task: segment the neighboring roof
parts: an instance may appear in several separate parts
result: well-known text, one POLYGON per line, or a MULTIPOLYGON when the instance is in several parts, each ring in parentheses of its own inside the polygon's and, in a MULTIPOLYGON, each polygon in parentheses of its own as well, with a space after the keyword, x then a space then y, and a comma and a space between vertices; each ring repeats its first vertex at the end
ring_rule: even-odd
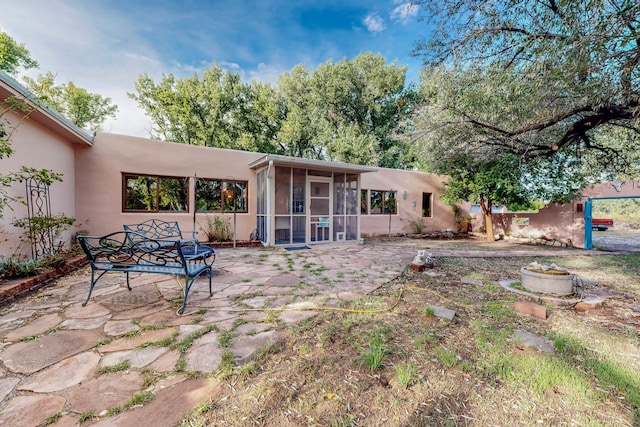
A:
POLYGON ((359 173, 370 172, 374 172, 378 170, 376 167, 350 164, 346 163, 325 161, 295 157, 271 154, 268 154, 249 164, 250 168, 257 169, 266 166, 272 161, 274 165, 307 168, 321 170, 328 170, 336 172, 359 173))
MULTIPOLYGON (((35 95, 7 74, 0 70, 0 96, 7 92, 7 96, 15 96, 24 100, 30 105, 36 109, 29 114, 29 118, 35 120, 74 143, 93 145, 94 133, 89 132, 77 126, 63 116, 58 112, 50 108, 37 99, 35 95)), ((0 101, 6 99, 3 95, 0 101)))

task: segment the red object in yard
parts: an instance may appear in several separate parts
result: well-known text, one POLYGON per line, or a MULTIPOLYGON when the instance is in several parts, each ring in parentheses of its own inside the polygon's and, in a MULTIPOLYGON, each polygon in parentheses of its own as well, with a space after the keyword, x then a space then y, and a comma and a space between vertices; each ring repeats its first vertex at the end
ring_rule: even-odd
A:
POLYGON ((593 218, 592 221, 592 229, 596 229, 599 231, 606 231, 609 227, 613 227, 614 225, 614 220, 609 218, 593 218))

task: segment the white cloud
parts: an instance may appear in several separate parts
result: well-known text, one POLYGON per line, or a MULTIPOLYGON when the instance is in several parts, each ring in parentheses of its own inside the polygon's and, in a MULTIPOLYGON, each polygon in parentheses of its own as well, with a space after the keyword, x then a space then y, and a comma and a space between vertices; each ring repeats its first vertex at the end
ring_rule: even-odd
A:
POLYGON ((284 73, 290 71, 278 66, 272 65, 268 65, 264 63, 259 63, 257 70, 249 71, 248 74, 250 80, 260 82, 267 83, 275 86, 278 82, 280 76, 284 73))
POLYGON ((391 20, 395 21, 399 21, 403 23, 407 23, 410 19, 416 16, 420 8, 416 4, 409 2, 396 1, 395 3, 398 4, 392 11, 390 15, 391 20))
POLYGON ((369 14, 363 21, 363 23, 369 32, 377 33, 383 31, 386 27, 383 19, 379 15, 375 14, 369 14))

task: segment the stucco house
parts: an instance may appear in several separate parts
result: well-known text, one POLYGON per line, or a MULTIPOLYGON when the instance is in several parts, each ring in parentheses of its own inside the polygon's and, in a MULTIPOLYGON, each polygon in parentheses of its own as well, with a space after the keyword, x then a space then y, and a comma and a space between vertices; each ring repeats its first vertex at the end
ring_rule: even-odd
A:
MULTIPOLYGON (((6 190, 10 196, 34 203, 50 203, 50 214, 62 213, 77 220, 61 239, 68 242, 80 229, 94 235, 101 235, 122 229, 123 225, 140 222, 152 218, 178 222, 184 232, 198 231, 199 240, 206 240, 203 230, 210 219, 218 217, 233 223, 236 240, 258 239, 266 245, 316 244, 325 242, 358 241, 361 237, 391 233, 411 232, 410 221, 422 220, 426 231, 455 229, 456 224, 452 208, 442 203, 437 197, 444 177, 431 174, 233 150, 201 147, 100 132, 93 134, 76 127, 58 113, 43 106, 20 84, 5 74, 0 74, 0 100, 13 96, 26 100, 34 109, 25 120, 21 112, 5 114, 6 128, 13 131, 10 140, 14 153, 3 160, 0 173, 5 174, 24 166, 49 169, 63 174, 63 181, 51 184, 46 202, 32 200, 24 183, 16 183, 6 190)), ((0 224, 3 242, 0 255, 8 256, 14 253, 29 254, 29 249, 19 240, 23 230, 12 225, 13 220, 29 216, 27 206, 15 202, 10 209, 5 209, 0 224)))
MULTIPOLYGON (((53 182, 44 198, 30 193, 24 183, 15 183, 4 190, 9 197, 18 197, 41 210, 76 218, 75 225, 59 238, 68 243, 79 229, 96 236, 122 230, 123 225, 155 218, 168 221, 178 221, 183 232, 197 231, 199 240, 207 240, 203 231, 211 219, 222 218, 233 222, 234 238, 238 240, 258 239, 265 245, 294 245, 357 241, 362 237, 412 232, 412 221, 422 221, 426 232, 456 229, 454 211, 438 198, 445 177, 427 173, 390 169, 234 150, 201 147, 107 133, 90 133, 75 126, 59 114, 37 102, 32 94, 12 78, 0 72, 0 98, 4 112, 9 97, 21 98, 34 108, 26 119, 21 112, 7 112, 2 116, 14 153, 0 161, 0 174, 4 175, 23 166, 48 169, 63 174, 63 182, 53 182)), ((536 214, 494 214, 495 232, 542 234, 577 247, 590 247, 590 202, 592 198, 640 196, 640 180, 624 183, 607 183, 585 189, 581 198, 566 205, 549 205, 536 214)), ((1 256, 16 254, 30 255, 30 250, 21 240, 23 229, 12 226, 14 220, 30 216, 28 206, 14 202, 11 209, 4 209, 0 222, 1 256)))

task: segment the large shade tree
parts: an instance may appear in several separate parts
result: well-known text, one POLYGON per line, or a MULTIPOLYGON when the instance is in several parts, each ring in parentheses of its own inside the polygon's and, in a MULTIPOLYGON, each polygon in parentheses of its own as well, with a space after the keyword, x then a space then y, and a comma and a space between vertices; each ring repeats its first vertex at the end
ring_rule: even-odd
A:
POLYGON ((412 161, 408 148, 394 131, 415 105, 416 91, 412 88, 405 88, 406 67, 399 66, 395 63, 387 64, 382 55, 365 52, 350 60, 346 58, 338 62, 328 61, 311 72, 304 65, 297 65, 291 71, 281 75, 277 87, 257 82, 243 83, 239 74, 228 71, 217 65, 189 78, 179 79, 172 75, 164 75, 158 83, 146 75, 140 76, 136 84, 136 93, 130 94, 154 122, 152 137, 181 143, 273 153, 302 157, 395 167, 405 167, 412 161))
POLYGON ((488 240, 493 240, 492 207, 497 204, 518 209, 531 207, 537 200, 554 201, 565 201, 566 197, 582 187, 586 179, 586 174, 582 173, 577 157, 567 149, 551 158, 531 156, 514 152, 494 133, 494 129, 516 125, 530 114, 535 114, 531 97, 518 73, 506 72, 501 68, 492 67, 468 70, 443 67, 434 67, 423 71, 421 78, 421 96, 424 102, 419 112, 412 118, 411 125, 413 129, 410 138, 417 143, 416 148, 422 167, 427 170, 449 176, 445 184, 445 200, 452 203, 464 200, 478 203, 483 210, 488 240), (492 122, 490 127, 477 125, 492 122))
POLYGON ((1 70, 9 74, 14 74, 23 69, 38 68, 38 62, 32 58, 28 49, 24 45, 17 42, 4 31, 0 31, 0 70, 1 70))
POLYGON ((543 0, 469 0, 464 2, 445 0, 437 2, 418 1, 426 12, 425 18, 435 31, 418 43, 414 54, 423 56, 426 65, 421 88, 426 100, 414 122, 414 139, 423 150, 439 154, 426 161, 431 168, 445 173, 455 157, 470 157, 490 167, 507 154, 517 156, 519 173, 512 178, 528 192, 529 198, 542 197, 546 200, 561 198, 576 192, 586 180, 637 174, 639 154, 640 46, 640 5, 637 1, 617 0, 589 0, 567 1, 543 0))
POLYGON ((346 58, 338 62, 328 61, 317 68, 310 77, 312 108, 307 112, 316 118, 316 140, 321 145, 326 159, 362 164, 378 165, 388 167, 404 167, 412 165, 406 148, 395 132, 399 125, 414 109, 416 98, 415 90, 405 87, 406 66, 400 66, 395 62, 388 64, 382 55, 365 52, 350 60, 346 58))
POLYGON ((280 152, 274 140, 280 128, 282 109, 274 88, 267 84, 242 82, 239 74, 225 70, 222 66, 215 64, 200 75, 195 74, 189 78, 179 79, 172 74, 164 75, 157 83, 146 74, 139 76, 136 86, 136 93, 129 94, 140 106, 152 120, 154 124, 151 137, 181 143, 211 147, 243 149, 247 151, 280 152))
POLYGON ((30 90, 38 96, 39 100, 60 113, 71 121, 76 126, 90 130, 101 130, 104 123, 109 117, 115 117, 118 107, 112 103, 111 98, 89 92, 85 89, 78 87, 72 82, 57 85, 55 81, 54 73, 39 74, 36 78, 24 77, 23 79, 30 90))

